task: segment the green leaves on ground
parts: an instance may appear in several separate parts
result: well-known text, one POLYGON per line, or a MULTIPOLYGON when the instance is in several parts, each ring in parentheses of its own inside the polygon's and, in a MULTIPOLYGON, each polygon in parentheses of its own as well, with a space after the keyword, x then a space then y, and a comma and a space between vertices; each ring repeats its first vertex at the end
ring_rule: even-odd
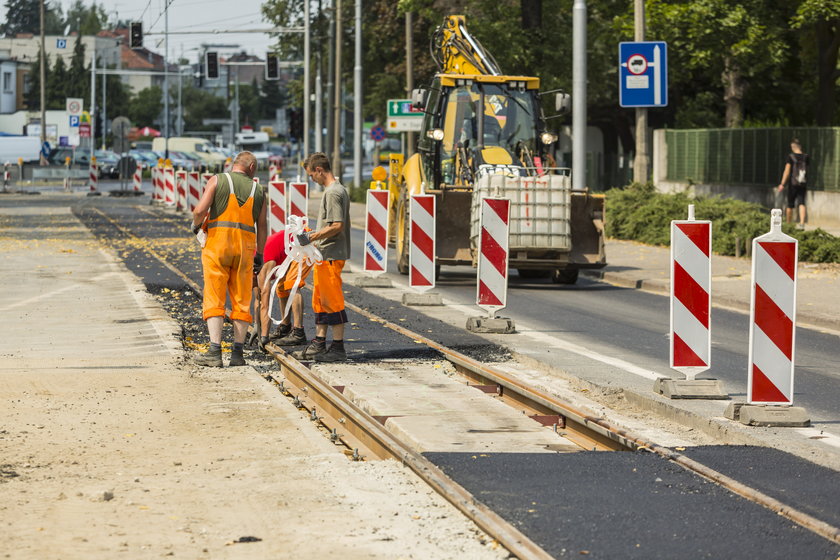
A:
MULTIPOLYGON (((606 231, 608 236, 619 239, 632 240, 648 244, 666 246, 670 244, 670 221, 687 219, 688 204, 695 204, 695 218, 699 220, 711 220, 713 224, 713 251, 718 254, 732 256, 736 254, 736 244, 740 244, 740 254, 745 254, 747 245, 753 238, 767 233, 770 227, 769 210, 757 204, 734 199, 715 197, 705 197, 691 198, 687 193, 665 194, 657 192, 653 186, 635 183, 625 188, 613 189, 606 192, 606 231)), ((783 224, 783 231, 799 240, 800 260, 810 262, 840 262, 840 239, 821 230, 799 231, 791 224, 783 224)))

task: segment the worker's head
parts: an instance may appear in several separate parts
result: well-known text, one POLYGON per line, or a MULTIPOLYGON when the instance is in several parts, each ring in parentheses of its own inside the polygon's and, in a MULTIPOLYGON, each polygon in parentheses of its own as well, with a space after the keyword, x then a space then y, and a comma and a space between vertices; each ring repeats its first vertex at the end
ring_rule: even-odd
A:
POLYGON ((309 177, 318 184, 324 186, 328 185, 334 180, 329 159, 323 152, 316 152, 311 154, 304 160, 303 165, 309 177))
POLYGON ((802 150, 801 144, 799 139, 795 137, 790 140, 791 150, 795 153, 800 153, 802 150))
POLYGON ((257 160, 253 153, 246 151, 238 153, 233 162, 233 166, 232 170, 244 173, 253 179, 257 169, 257 160))

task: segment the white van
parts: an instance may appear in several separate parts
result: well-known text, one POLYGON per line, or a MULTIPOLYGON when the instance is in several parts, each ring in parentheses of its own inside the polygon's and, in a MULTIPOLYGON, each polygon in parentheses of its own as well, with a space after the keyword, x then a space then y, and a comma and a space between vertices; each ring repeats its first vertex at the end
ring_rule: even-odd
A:
MULTIPOLYGON (((168 143, 168 148, 170 151, 185 152, 190 152, 195 154, 205 161, 208 166, 214 167, 223 165, 226 159, 223 155, 214 150, 212 145, 206 140, 201 138, 183 137, 170 137, 168 143)), ((166 142, 165 138, 159 137, 153 139, 152 150, 156 152, 163 152, 166 148, 166 142)))

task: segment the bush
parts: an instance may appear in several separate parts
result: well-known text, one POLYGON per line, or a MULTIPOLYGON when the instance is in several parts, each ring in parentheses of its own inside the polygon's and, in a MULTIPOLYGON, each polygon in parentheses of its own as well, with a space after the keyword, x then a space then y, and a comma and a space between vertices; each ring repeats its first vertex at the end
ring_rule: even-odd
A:
MULTIPOLYGON (((759 205, 729 198, 711 197, 690 198, 686 193, 664 194, 657 192, 652 185, 634 183, 625 188, 614 188, 606 192, 606 232, 609 237, 638 241, 646 244, 666 246, 670 244, 670 221, 675 220, 686 220, 688 204, 695 204, 695 218, 699 220, 711 220, 713 224, 713 234, 712 249, 716 254, 735 256, 737 242, 741 247, 741 254, 745 254, 747 245, 756 237, 768 232, 770 227, 769 210, 759 205)), ((821 230, 805 231, 796 230, 793 224, 783 224, 783 232, 799 240, 799 257, 801 261, 814 262, 840 262, 840 239, 821 230)))

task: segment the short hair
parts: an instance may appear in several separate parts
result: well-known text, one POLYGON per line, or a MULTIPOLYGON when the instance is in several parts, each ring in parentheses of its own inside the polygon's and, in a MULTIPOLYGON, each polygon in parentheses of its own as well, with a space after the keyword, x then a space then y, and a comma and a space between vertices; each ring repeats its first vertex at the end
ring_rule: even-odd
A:
POLYGON ((312 171, 318 167, 322 168, 326 172, 331 172, 331 167, 329 159, 325 153, 321 152, 316 152, 309 155, 304 161, 304 168, 308 171, 312 171))
POLYGON ((798 138, 795 137, 791 139, 790 143, 798 146, 801 147, 801 143, 798 138))
POLYGON ((243 151, 238 153, 233 161, 233 165, 237 165, 246 168, 248 168, 257 163, 257 160, 253 153, 247 151, 243 151))

